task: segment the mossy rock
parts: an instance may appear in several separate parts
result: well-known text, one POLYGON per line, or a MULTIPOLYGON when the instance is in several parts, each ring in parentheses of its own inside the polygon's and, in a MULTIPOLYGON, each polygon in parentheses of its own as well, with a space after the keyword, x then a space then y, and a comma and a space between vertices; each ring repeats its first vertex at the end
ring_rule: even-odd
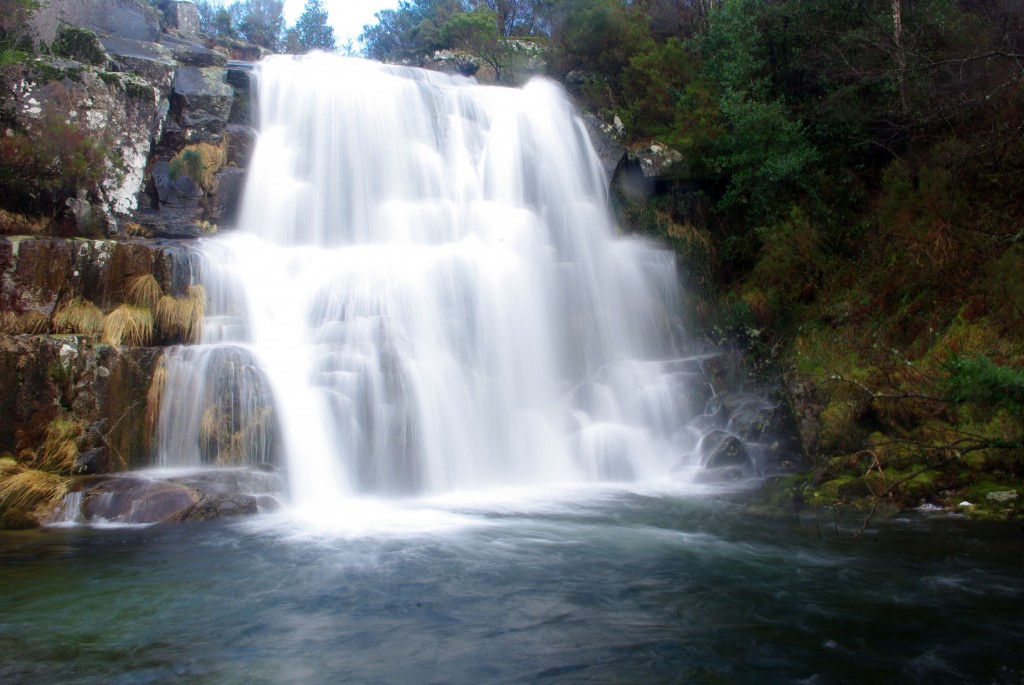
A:
POLYGON ((857 424, 855 409, 846 402, 832 401, 821 414, 819 419, 820 423, 819 450, 824 453, 841 453, 854 452, 864 447, 865 431, 857 424))
POLYGON ((102 66, 106 64, 108 57, 96 34, 92 31, 86 28, 71 26, 63 26, 52 46, 52 50, 55 55, 68 58, 84 64, 95 66, 102 66))
POLYGON ((972 507, 964 507, 963 511, 973 517, 982 518, 1005 519, 1017 519, 1024 518, 1024 483, 1018 480, 1008 478, 992 480, 981 480, 962 490, 961 495, 964 501, 971 503, 972 507))

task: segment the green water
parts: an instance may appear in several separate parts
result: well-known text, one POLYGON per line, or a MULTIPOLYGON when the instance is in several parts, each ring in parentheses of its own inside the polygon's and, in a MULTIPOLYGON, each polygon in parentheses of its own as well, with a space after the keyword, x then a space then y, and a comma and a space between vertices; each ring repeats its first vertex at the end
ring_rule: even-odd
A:
POLYGON ((664 683, 1022 683, 1024 679, 1024 538, 1019 525, 981 525, 945 517, 909 517, 872 527, 862 541, 851 539, 857 523, 789 513, 767 518, 755 515, 733 496, 655 491, 594 490, 535 494, 519 500, 403 503, 389 526, 373 520, 318 528, 281 518, 129 528, 61 529, 0 535, 0 683, 664 683))

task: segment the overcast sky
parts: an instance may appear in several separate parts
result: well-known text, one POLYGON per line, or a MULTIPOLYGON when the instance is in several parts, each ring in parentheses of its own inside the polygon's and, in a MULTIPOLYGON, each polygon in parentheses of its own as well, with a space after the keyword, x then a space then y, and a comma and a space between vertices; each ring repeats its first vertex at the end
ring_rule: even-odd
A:
MULTIPOLYGON (((376 23, 374 14, 382 9, 397 7, 398 0, 322 0, 329 14, 329 22, 333 28, 339 47, 343 46, 347 40, 351 39, 354 44, 364 25, 376 23)), ((301 14, 307 0, 285 0, 284 12, 287 25, 293 25, 301 14)))

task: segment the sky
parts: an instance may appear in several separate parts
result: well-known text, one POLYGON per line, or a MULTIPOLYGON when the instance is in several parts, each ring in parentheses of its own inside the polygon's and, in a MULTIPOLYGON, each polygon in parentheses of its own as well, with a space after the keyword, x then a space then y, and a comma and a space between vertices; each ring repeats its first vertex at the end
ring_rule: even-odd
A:
MULTIPOLYGON (((322 0, 329 15, 329 22, 333 28, 339 47, 343 46, 349 38, 358 48, 357 39, 362 30, 364 25, 377 23, 373 15, 382 9, 393 9, 397 7, 398 0, 322 0)), ((286 0, 284 8, 285 19, 288 26, 293 25, 302 13, 306 0, 286 0)))

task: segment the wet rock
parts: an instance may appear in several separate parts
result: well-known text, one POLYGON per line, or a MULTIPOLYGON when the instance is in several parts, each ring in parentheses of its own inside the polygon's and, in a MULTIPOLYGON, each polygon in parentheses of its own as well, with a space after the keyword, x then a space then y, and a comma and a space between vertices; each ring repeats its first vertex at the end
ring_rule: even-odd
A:
POLYGON ((109 472, 110 468, 109 450, 105 447, 97 447, 81 453, 76 458, 71 472, 75 475, 89 475, 100 474, 109 472))
POLYGON ((198 502, 198 495, 186 487, 175 483, 154 480, 134 475, 118 475, 104 478, 88 483, 82 491, 81 518, 86 522, 151 523, 177 521, 198 502))
MULTIPOLYGON (((59 509, 58 520, 85 522, 110 522, 144 524, 203 520, 255 514, 264 506, 269 510, 278 506, 275 495, 281 493, 281 483, 276 474, 246 469, 200 470, 186 474, 165 476, 158 473, 134 473, 79 479, 74 486, 74 492, 59 509)), ((50 518, 51 524, 58 519, 50 518)))
POLYGON ((228 60, 227 65, 227 82, 238 92, 250 93, 252 89, 252 76, 256 66, 254 62, 239 60, 228 60))
POLYGON ((257 135, 255 129, 248 125, 232 123, 228 125, 227 130, 228 145, 226 162, 228 166, 233 166, 241 168, 248 168, 257 135))
POLYGON ((216 223, 233 225, 237 220, 241 196, 245 178, 245 170, 233 167, 227 167, 220 170, 216 177, 216 208, 211 217, 211 221, 216 223))
POLYGON ((121 303, 127 281, 138 275, 153 274, 166 294, 182 295, 194 269, 192 249, 182 244, 148 239, 103 240, 15 237, 0 237, 0 309, 17 312, 38 311, 49 317, 60 303, 79 296, 106 310, 121 303))
POLYGON ((750 457, 742 441, 738 438, 720 430, 707 435, 702 441, 700 450, 701 456, 701 463, 705 469, 714 469, 726 467, 734 467, 749 468, 751 464, 750 457))

